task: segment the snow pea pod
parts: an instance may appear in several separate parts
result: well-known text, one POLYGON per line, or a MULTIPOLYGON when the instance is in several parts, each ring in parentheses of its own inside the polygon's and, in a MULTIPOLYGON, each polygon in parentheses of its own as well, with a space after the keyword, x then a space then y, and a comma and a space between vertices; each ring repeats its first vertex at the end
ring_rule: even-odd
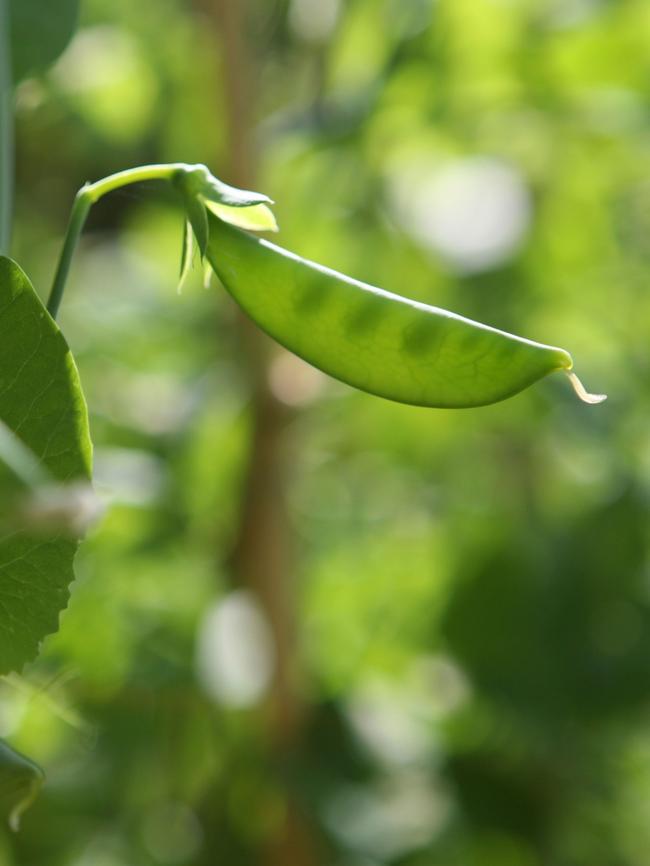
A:
POLYGON ((432 306, 420 303, 362 282, 302 258, 263 239, 256 238, 209 214, 208 260, 229 293, 246 312, 271 337, 304 360, 332 376, 359 389, 400 403, 439 408, 464 408, 490 404, 512 396, 548 374, 561 369, 568 373, 579 396, 587 402, 600 402, 602 395, 589 395, 571 371, 573 360, 567 351, 528 340, 432 306))

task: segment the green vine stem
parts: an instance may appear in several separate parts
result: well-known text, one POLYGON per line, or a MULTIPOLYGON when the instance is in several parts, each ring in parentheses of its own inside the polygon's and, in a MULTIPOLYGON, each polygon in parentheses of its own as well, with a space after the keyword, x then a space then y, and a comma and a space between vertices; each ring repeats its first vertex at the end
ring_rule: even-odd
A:
POLYGON ((13 88, 11 68, 9 7, 7 0, 0 0, 0 253, 6 254, 9 249, 11 234, 13 202, 14 162, 13 119, 13 88))
POLYGON ((56 318, 63 295, 73 256, 91 206, 107 193, 131 184, 151 180, 163 180, 172 181, 176 175, 186 171, 188 167, 183 163, 171 163, 169 164, 157 164, 129 169, 113 174, 94 183, 87 183, 80 189, 75 198, 64 241, 47 304, 47 309, 52 318, 56 318))

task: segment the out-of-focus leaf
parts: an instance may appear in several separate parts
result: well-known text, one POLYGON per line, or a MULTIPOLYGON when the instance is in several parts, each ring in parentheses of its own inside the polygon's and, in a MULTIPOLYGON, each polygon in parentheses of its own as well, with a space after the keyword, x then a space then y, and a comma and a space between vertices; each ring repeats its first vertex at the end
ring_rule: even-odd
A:
POLYGON ((10 748, 6 743, 0 740, 0 814, 6 819, 13 830, 18 831, 21 815, 33 803, 39 792, 44 781, 44 774, 40 767, 31 760, 10 748))
POLYGON ((13 78, 16 83, 26 76, 40 73, 53 63, 66 47, 77 25, 79 9, 79 0, 8 0, 11 19, 11 46, 13 73, 13 78))
MULTIPOLYGON (((91 452, 86 407, 74 361, 62 334, 47 313, 25 274, 15 262, 2 256, 0 260, 0 420, 19 437, 57 482, 69 483, 90 477, 91 452)), ((41 639, 58 628, 58 617, 68 600, 68 586, 73 578, 73 560, 77 545, 75 538, 24 529, 0 531, 0 674, 17 669, 36 655, 41 639)))

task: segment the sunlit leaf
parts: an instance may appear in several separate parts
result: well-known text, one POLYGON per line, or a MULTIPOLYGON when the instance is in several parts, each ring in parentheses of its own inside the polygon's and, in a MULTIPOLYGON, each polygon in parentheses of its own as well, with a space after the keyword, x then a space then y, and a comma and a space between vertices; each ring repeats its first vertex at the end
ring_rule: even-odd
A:
POLYGON ((10 429, 0 421, 0 529, 25 529, 39 533, 59 533, 69 536, 77 536, 83 533, 101 512, 101 506, 89 483, 82 481, 74 481, 68 484, 58 483, 46 468, 10 429))
POLYGON ((208 224, 205 210, 206 206, 224 221, 240 228, 255 231, 277 231, 277 223, 269 205, 274 202, 264 194, 232 187, 213 176, 206 166, 180 164, 174 178, 174 183, 180 191, 185 205, 187 216, 191 223, 203 258, 207 249, 208 237, 208 224))
POLYGON ((181 256, 180 273, 178 287, 178 291, 181 291, 191 268, 194 246, 194 236, 191 224, 187 218, 184 223, 181 256))
MULTIPOLYGON (((2 257, 0 261, 0 420, 13 431, 58 483, 86 482, 90 475, 91 453, 86 407, 73 357, 59 329, 47 313, 25 274, 12 260, 2 257)), ((73 580, 73 560, 78 541, 59 532, 25 529, 0 531, 0 674, 20 667, 34 657, 44 636, 57 629, 60 611, 67 605, 69 583, 73 580)))
POLYGON ((35 456, 7 426, 0 421, 0 493, 4 498, 10 491, 23 490, 27 488, 36 488, 51 481, 51 477, 43 468, 35 456))
POLYGON ((191 188, 207 200, 230 207, 245 208, 261 204, 273 204, 272 200, 265 194, 248 190, 245 190, 230 186, 217 178, 203 165, 188 166, 188 173, 191 178, 191 188))
POLYGON ((207 201, 207 208, 224 221, 239 228, 251 231, 269 231, 274 232, 278 231, 278 225, 272 210, 265 204, 260 204, 248 207, 234 207, 218 204, 212 201, 207 201))
POLYGON ((191 226, 200 252, 201 258, 205 257, 208 241, 208 223, 207 216, 204 204, 199 199, 184 191, 183 199, 187 218, 191 226))

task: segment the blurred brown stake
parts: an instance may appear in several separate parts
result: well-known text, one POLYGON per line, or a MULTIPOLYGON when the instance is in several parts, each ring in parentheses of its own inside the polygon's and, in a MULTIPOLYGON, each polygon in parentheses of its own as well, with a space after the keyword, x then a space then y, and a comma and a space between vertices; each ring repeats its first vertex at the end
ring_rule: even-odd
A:
MULTIPOLYGON (((285 429, 293 411, 275 397, 269 386, 270 341, 244 316, 238 316, 238 325, 242 356, 246 365, 251 391, 252 437, 245 484, 243 488, 239 526, 232 552, 231 563, 234 582, 255 594, 269 623, 275 646, 275 671, 268 698, 268 739, 273 758, 281 764, 290 755, 299 736, 305 708, 296 688, 297 648, 295 633, 294 586, 294 561, 291 534, 286 511, 287 462, 285 429)), ((221 46, 225 117, 227 125, 228 149, 223 179, 237 187, 256 188, 257 161, 251 130, 251 124, 256 86, 254 66, 246 35, 247 0, 202 0, 214 26, 221 46)), ((283 828, 265 851, 265 862, 277 866, 308 866, 317 862, 309 830, 291 796, 287 791, 287 810, 283 828)))

